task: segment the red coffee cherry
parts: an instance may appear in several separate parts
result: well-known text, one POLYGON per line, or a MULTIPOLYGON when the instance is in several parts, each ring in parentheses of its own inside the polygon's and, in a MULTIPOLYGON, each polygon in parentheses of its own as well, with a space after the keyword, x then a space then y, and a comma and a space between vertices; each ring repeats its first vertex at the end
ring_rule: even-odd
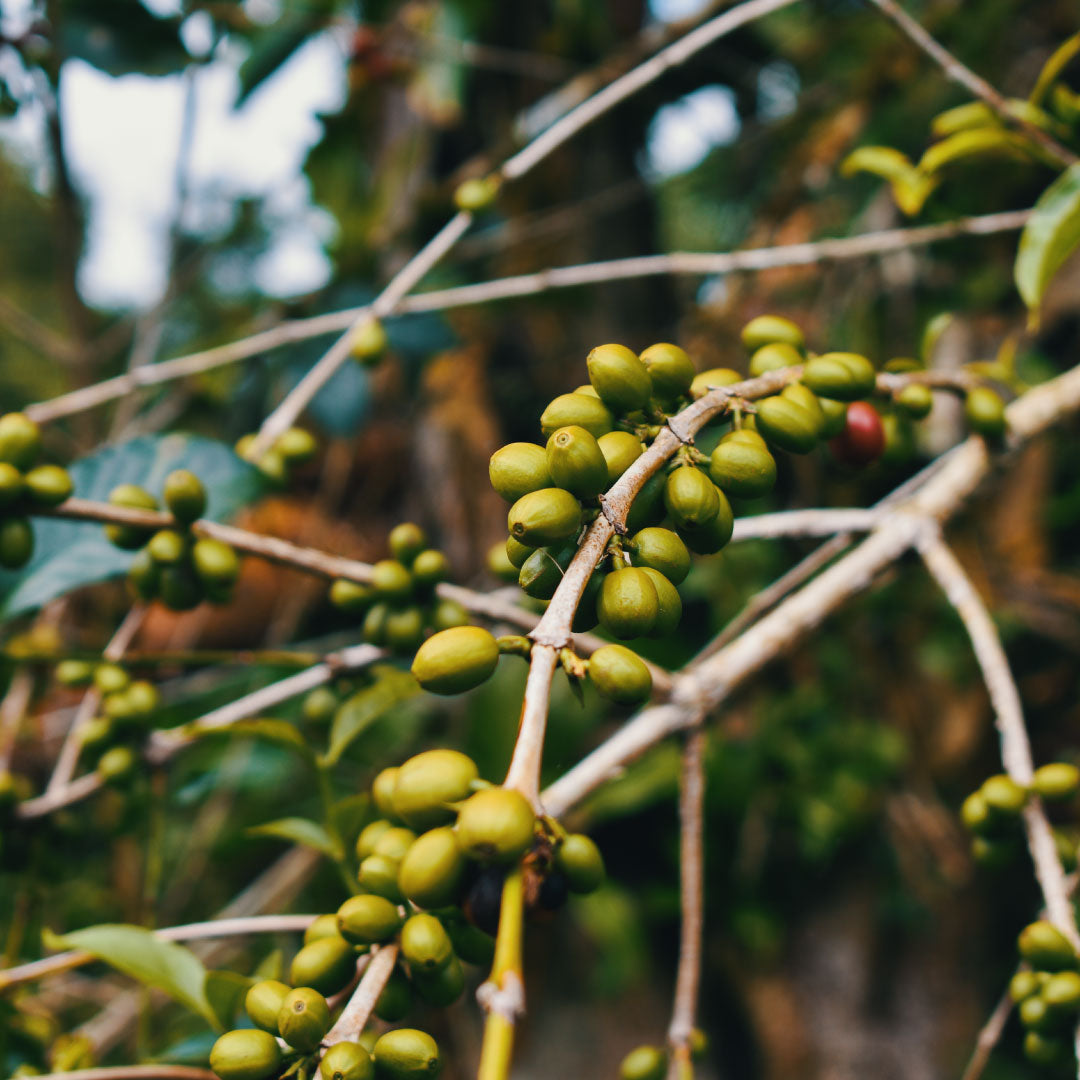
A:
POLYGON ((885 434, 880 415, 869 403, 858 401, 848 406, 844 430, 829 442, 830 449, 838 461, 853 468, 862 468, 871 464, 880 457, 885 447, 885 434))

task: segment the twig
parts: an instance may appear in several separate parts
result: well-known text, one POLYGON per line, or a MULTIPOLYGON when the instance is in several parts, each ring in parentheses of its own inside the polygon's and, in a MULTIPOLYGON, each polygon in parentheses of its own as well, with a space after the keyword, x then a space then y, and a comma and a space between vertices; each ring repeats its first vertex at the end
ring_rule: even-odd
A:
POLYGON ((34 674, 30 667, 24 665, 16 669, 0 704, 0 773, 7 772, 18 738, 19 730, 32 696, 34 683, 34 674))
POLYGON ((393 971, 397 958, 399 947, 396 943, 388 943, 374 951, 370 961, 355 991, 336 1022, 324 1038, 323 1045, 328 1047, 345 1040, 356 1039, 363 1030, 383 990, 393 971))
POLYGON ((0 322, 14 335, 20 338, 33 349, 68 365, 79 356, 80 350, 65 338, 58 334, 18 307, 5 297, 0 297, 0 322))
POLYGON ((960 1080, 978 1080, 982 1075, 994 1049, 999 1042, 1014 1004, 1007 986, 1005 991, 977 1036, 975 1047, 960 1080))
POLYGON ((831 509, 823 508, 775 512, 736 519, 731 542, 791 536, 829 536, 840 533, 866 532, 880 524, 883 515, 874 509, 831 509))
POLYGON ((1004 96, 988 82, 965 65, 938 42, 924 28, 893 0, 870 0, 888 18, 921 50, 941 67, 946 76, 986 103, 1006 123, 1015 125, 1063 165, 1075 164, 1080 159, 1046 132, 1013 112, 1004 96))
MULTIPOLYGON (((403 298, 394 313, 417 314, 443 311, 505 299, 536 296, 556 289, 666 275, 708 275, 810 265, 901 251, 965 235, 989 235, 1021 229, 1030 215, 1030 210, 1019 210, 973 217, 941 224, 879 231, 851 237, 719 253, 678 252, 554 268, 460 287, 416 293, 403 298)), ((107 403, 144 387, 166 383, 261 355, 275 348, 342 331, 372 312, 371 304, 289 322, 232 343, 150 365, 28 407, 24 411, 38 423, 45 423, 107 403)))
POLYGON ((704 847, 703 826, 705 787, 704 769, 705 733, 700 727, 688 733, 683 752, 679 808, 680 830, 680 884, 681 906, 680 945, 673 1009, 668 1031, 668 1043, 672 1051, 667 1080, 679 1080, 690 1073, 690 1040, 694 1025, 700 983, 704 901, 704 847))
POLYGON ((161 1064, 157 1065, 115 1066, 74 1070, 56 1073, 40 1074, 35 1080, 219 1080, 211 1070, 190 1066, 161 1064))

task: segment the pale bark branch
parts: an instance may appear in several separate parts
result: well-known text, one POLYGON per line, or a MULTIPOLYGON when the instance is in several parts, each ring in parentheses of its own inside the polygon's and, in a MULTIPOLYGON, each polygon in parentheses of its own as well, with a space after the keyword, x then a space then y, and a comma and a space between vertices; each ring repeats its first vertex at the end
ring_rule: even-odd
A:
POLYGON ((399 949, 397 943, 387 943, 374 951, 359 984, 338 1019, 323 1040, 323 1045, 328 1047, 342 1041, 356 1039, 362 1032, 382 992, 394 969, 399 949))
POLYGON ((211 1070, 190 1066, 159 1064, 155 1065, 114 1066, 74 1070, 56 1073, 42 1074, 35 1080, 219 1080, 211 1070))
POLYGON ((977 1036, 974 1049, 960 1080, 979 1080, 987 1065, 994 1049, 1000 1040, 1014 1004, 1007 986, 1005 991, 977 1036))

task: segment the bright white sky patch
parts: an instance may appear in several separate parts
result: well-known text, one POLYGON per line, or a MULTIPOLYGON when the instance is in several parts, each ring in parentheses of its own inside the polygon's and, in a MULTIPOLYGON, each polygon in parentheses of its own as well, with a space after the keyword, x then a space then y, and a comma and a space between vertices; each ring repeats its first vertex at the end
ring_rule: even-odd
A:
POLYGON ((691 17, 701 11, 706 5, 709 0, 650 0, 650 9, 654 17, 664 22, 672 22, 691 17))
POLYGON ((728 145, 737 138, 741 125, 735 104, 735 94, 728 86, 709 86, 693 92, 676 102, 659 108, 651 124, 647 137, 647 158, 650 171, 660 177, 675 175, 693 169, 716 147, 728 145))

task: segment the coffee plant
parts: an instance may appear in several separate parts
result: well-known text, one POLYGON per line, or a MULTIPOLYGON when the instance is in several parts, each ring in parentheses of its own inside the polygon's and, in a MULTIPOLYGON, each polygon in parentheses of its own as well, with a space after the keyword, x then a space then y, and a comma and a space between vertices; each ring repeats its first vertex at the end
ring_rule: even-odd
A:
MULTIPOLYGON (((48 201, 12 165, 12 298, 2 300, 4 413, 0 418, 0 595, 4 632, 0 741, 0 1067, 6 1076, 106 1080, 352 1080, 567 1074, 650 1080, 785 1075, 1080 1076, 1080 936, 1076 917, 1080 775, 1075 733, 1077 623, 1076 250, 1080 245, 1080 36, 1066 4, 956 19, 938 8, 748 0, 649 26, 635 4, 563 5, 545 14, 462 3, 114 6, 62 1, 0 12, 0 101, 10 117, 41 116, 50 158, 48 201), (228 236, 184 231, 201 69, 232 62, 240 110, 318 42, 345 46, 349 91, 304 164, 313 195, 338 219, 336 285, 288 306, 232 280, 265 241, 264 207, 241 204, 228 236), (75 61, 116 77, 182 72, 188 90, 165 296, 154 309, 109 323, 77 287, 84 211, 62 131, 61 75, 75 61), (648 95, 698 92, 706 61, 730 72, 743 133, 685 175, 658 182, 662 237, 700 250, 628 257, 466 282, 461 260, 504 251, 529 234, 587 250, 597 218, 641 197, 614 183, 640 157, 648 95), (28 237, 45 201, 53 207, 58 305, 22 312, 42 258, 28 237), (995 576, 972 537, 974 520, 1013 561, 995 576), (498 328, 483 313, 515 296, 530 302, 498 328), (669 278, 705 275, 701 293, 666 294, 669 278), (573 287, 585 294, 561 307, 540 295, 573 287), (847 214, 852 235, 821 238, 847 214)), ((642 238, 635 211, 602 232, 642 238)))

